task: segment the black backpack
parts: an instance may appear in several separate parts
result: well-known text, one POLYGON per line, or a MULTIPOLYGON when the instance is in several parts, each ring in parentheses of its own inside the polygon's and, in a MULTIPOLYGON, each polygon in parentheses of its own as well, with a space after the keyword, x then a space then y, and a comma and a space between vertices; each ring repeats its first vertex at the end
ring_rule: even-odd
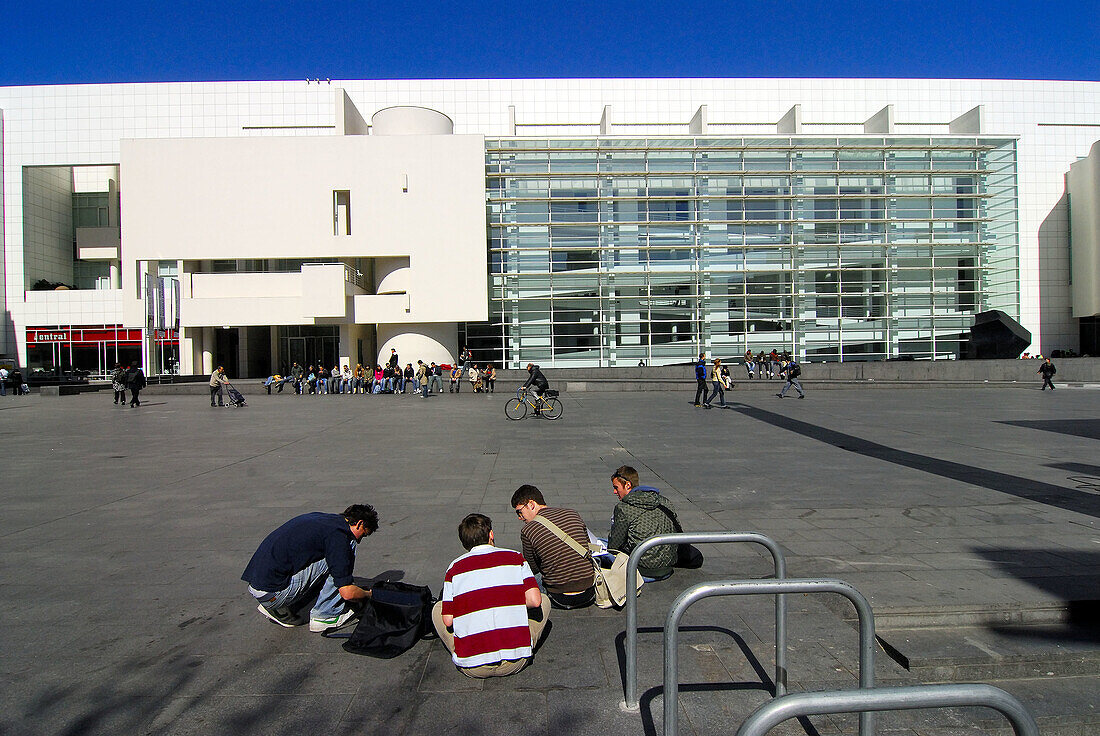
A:
POLYGON ((393 658, 410 649, 421 639, 434 634, 431 613, 434 598, 428 587, 399 582, 380 581, 371 588, 372 596, 367 602, 357 625, 351 634, 325 634, 331 638, 347 638, 342 646, 347 652, 385 659, 393 658))
POLYGON ((798 378, 801 374, 801 369, 799 365, 795 362, 791 361, 788 366, 787 371, 788 378, 798 378))

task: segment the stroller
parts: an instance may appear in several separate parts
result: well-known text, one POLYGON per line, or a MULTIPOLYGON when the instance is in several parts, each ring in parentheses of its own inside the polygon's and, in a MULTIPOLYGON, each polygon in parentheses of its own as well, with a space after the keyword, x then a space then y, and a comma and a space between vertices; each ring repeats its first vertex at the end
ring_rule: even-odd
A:
POLYGON ((231 384, 227 382, 226 387, 229 399, 230 405, 239 408, 248 406, 247 404, 241 392, 240 392, 231 384))

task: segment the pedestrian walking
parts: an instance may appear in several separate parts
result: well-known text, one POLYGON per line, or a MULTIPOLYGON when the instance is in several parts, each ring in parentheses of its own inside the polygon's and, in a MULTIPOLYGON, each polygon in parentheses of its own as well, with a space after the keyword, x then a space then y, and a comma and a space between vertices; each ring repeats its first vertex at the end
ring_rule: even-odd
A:
POLYGON ((123 368, 120 363, 116 365, 111 377, 114 396, 114 405, 126 405, 126 379, 127 369, 123 368))
POLYGON ((724 376, 722 362, 720 358, 714 358, 713 363, 711 376, 713 389, 710 395, 704 403, 706 408, 710 409, 715 396, 719 397, 720 408, 725 408, 726 404, 724 398, 724 390, 729 388, 728 379, 728 371, 724 376))
POLYGON ((217 406, 224 406, 224 395, 225 387, 229 382, 223 366, 218 366, 212 373, 209 380, 210 396, 210 403, 211 407, 215 407, 215 397, 217 401, 217 406))
POLYGON ((705 398, 707 394, 706 377, 706 367, 705 354, 701 352, 695 365, 695 375, 697 382, 697 390, 694 401, 694 407, 701 407, 701 399, 705 398))
POLYGON ((1045 390, 1048 386, 1053 391, 1055 387, 1052 382, 1052 377, 1056 374, 1057 369, 1048 356, 1040 367, 1036 374, 1042 374, 1043 384, 1040 390, 1045 390))
POLYGON ((140 365, 135 364, 129 371, 127 375, 127 385, 131 394, 130 407, 140 407, 141 403, 139 397, 139 393, 147 384, 146 378, 140 365))
POLYGON ((798 379, 801 374, 801 369, 797 362, 788 359, 781 362, 780 376, 786 378, 787 383, 776 396, 783 399, 788 390, 793 386, 799 393, 799 399, 805 399, 805 393, 798 379))

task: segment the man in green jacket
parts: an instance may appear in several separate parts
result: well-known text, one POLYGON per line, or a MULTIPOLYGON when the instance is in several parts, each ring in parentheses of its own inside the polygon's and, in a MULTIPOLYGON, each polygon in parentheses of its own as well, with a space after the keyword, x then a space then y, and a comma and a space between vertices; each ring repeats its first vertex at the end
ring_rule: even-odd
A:
MULTIPOLYGON (((638 472, 633 467, 624 465, 615 471, 611 478, 612 492, 620 499, 614 509, 611 529, 607 541, 608 548, 628 554, 645 540, 655 536, 675 533, 677 524, 675 510, 667 499, 654 487, 640 485, 638 472)), ((639 571, 645 581, 650 582, 667 578, 672 574, 678 553, 677 545, 659 545, 646 551, 640 558, 639 571)))

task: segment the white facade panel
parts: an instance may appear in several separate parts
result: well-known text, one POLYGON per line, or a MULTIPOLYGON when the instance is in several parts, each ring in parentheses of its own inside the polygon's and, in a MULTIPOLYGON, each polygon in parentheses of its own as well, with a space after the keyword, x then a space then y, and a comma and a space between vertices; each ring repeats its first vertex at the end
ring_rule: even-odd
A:
MULTIPOLYGON (((137 275, 137 262, 166 259, 190 261, 220 260, 332 259, 350 263, 355 259, 403 260, 413 264, 405 281, 409 308, 402 321, 419 322, 483 320, 487 317, 485 256, 484 143, 482 136, 442 136, 273 138, 241 140, 207 138, 125 141, 122 152, 124 218, 123 229, 123 289, 127 294, 137 275), (337 192, 349 193, 345 216, 338 217, 337 192)), ((303 317, 344 318, 344 266, 302 266, 303 317), (335 297, 340 305, 327 303, 335 297)), ((140 301, 135 297, 127 315, 140 319, 140 301)), ((233 323, 227 316, 213 323, 233 323)))

